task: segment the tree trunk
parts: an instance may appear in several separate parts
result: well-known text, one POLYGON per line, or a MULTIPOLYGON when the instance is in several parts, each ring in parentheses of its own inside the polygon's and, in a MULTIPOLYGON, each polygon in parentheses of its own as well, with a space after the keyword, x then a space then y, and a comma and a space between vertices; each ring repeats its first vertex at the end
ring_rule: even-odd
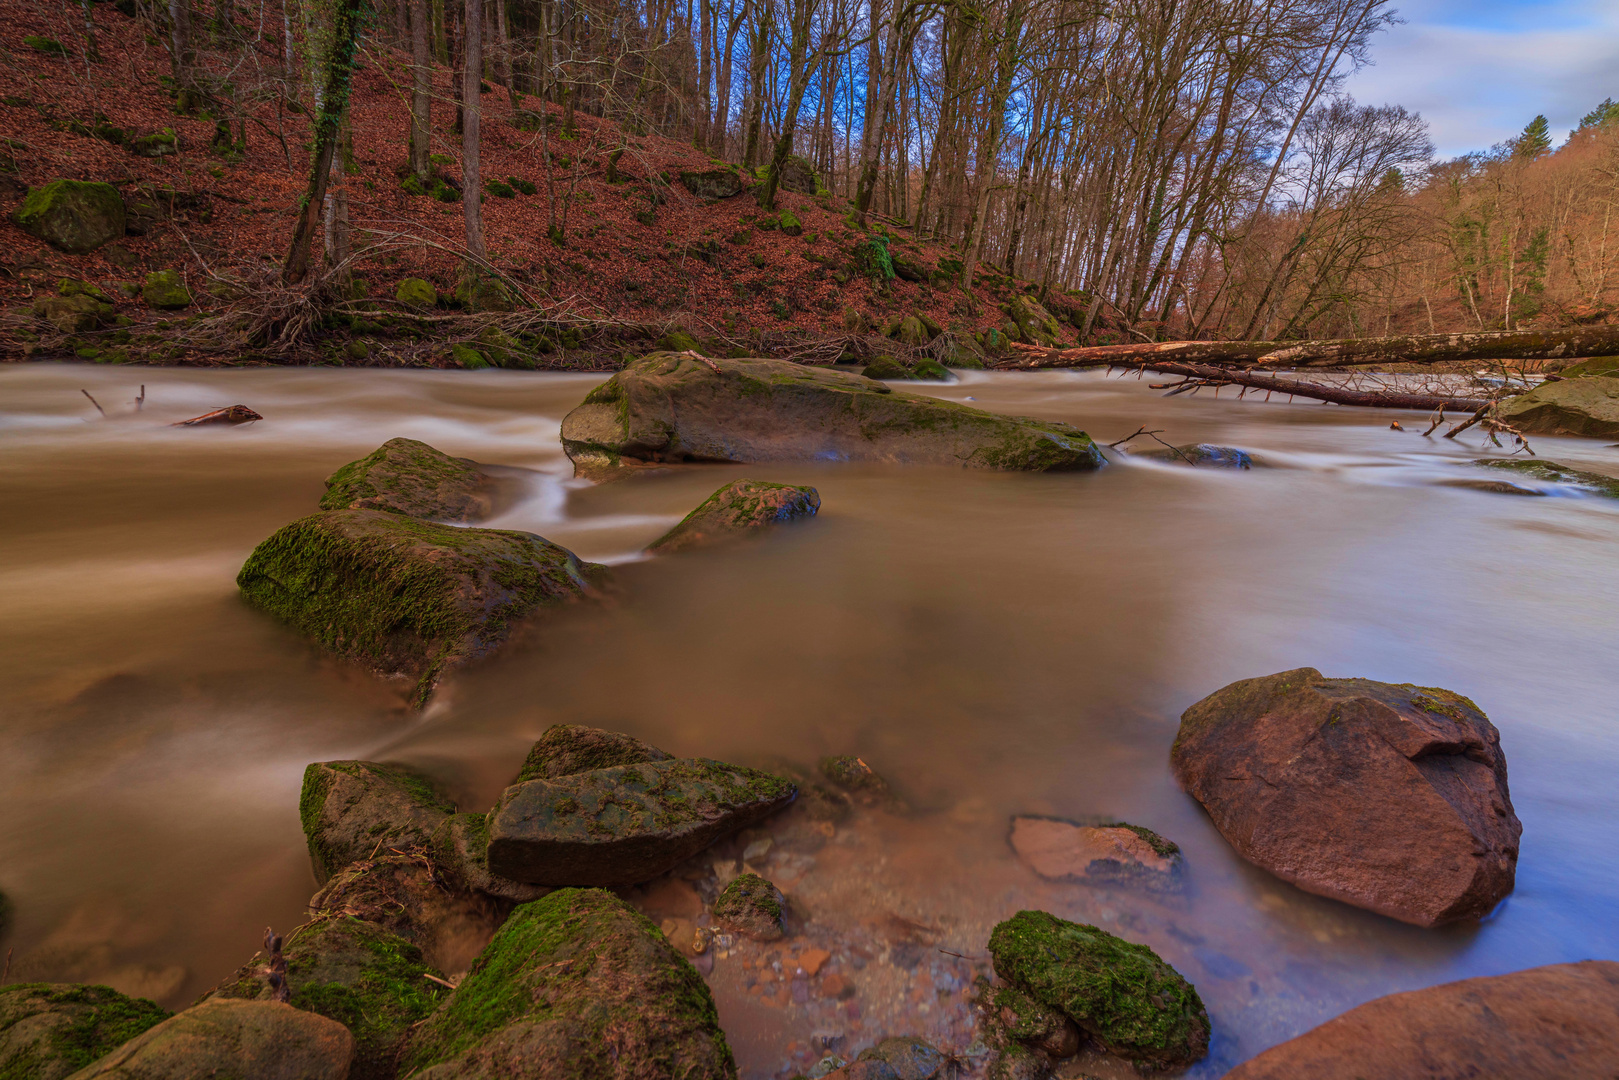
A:
POLYGON ((482 40, 483 15, 481 9, 483 0, 466 0, 464 40, 462 150, 465 243, 468 253, 480 261, 487 261, 481 219, 480 140, 481 106, 482 40))
POLYGON ((282 279, 286 285, 297 285, 307 276, 313 239, 320 227, 328 180, 340 137, 343 118, 347 111, 359 30, 368 7, 368 0, 337 0, 333 14, 331 47, 327 57, 324 83, 313 127, 314 143, 310 176, 288 256, 283 268, 282 279))
POLYGON ((430 171, 431 109, 431 86, 432 62, 429 50, 430 10, 428 0, 410 0, 412 63, 411 130, 409 147, 411 172, 420 180, 425 181, 430 171))
POLYGON ((1340 405, 1410 409, 1426 411, 1443 410, 1459 413, 1475 412, 1491 404, 1493 399, 1385 391, 1364 391, 1263 374, 1257 374, 1191 363, 1155 362, 1129 366, 1157 373, 1177 375, 1196 380, 1206 380, 1217 385, 1237 385, 1264 391, 1311 398, 1340 405))

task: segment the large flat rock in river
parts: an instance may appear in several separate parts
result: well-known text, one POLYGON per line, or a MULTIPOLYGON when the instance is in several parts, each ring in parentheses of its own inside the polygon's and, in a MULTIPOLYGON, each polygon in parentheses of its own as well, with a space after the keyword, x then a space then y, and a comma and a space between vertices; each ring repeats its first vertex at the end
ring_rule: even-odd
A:
POLYGON ((1544 383, 1530 392, 1511 399, 1500 408, 1501 418, 1521 431, 1549 435, 1570 435, 1619 439, 1619 378, 1601 377, 1585 377, 1544 383))
POLYGON ((1619 1075, 1619 962, 1587 961, 1534 968, 1500 976, 1470 979, 1376 999, 1255 1057, 1226 1074, 1225 1080, 1430 1080, 1469 1077, 1527 1080, 1608 1080, 1619 1075))
POLYGON ((1242 857, 1306 890, 1426 927, 1487 915, 1513 888, 1521 826, 1512 808, 1498 730, 1470 699, 1443 689, 1360 679, 1327 679, 1313 668, 1303 668, 1230 684, 1186 710, 1171 754, 1180 786, 1201 802, 1218 829, 1242 857))
POLYGON ((628 463, 701 461, 745 463, 796 461, 866 461, 1044 472, 1095 469, 1106 463, 1087 435, 1069 424, 999 415, 956 403, 890 389, 883 383, 852 374, 769 359, 710 359, 691 353, 655 353, 633 362, 594 391, 563 420, 563 445, 580 475, 606 476, 628 463))
POLYGON ((668 759, 523 782, 507 788, 489 817, 488 871, 515 881, 554 886, 615 886, 644 882, 664 872, 718 840, 786 806, 797 795, 793 783, 771 774, 708 759, 668 759))

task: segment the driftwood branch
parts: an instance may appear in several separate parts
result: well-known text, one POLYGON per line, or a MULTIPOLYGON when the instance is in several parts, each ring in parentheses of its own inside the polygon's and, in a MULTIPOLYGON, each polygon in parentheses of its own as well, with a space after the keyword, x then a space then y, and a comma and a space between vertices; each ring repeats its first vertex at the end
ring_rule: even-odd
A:
POLYGON ((1014 342, 1017 357, 999 366, 1027 369, 1120 365, 1161 358, 1191 362, 1210 362, 1245 367, 1261 365, 1301 367, 1383 362, 1430 363, 1443 361, 1568 359, 1619 354, 1619 326, 1605 325, 1551 330, 1464 333, 1290 342, 1260 341, 1178 341, 1062 349, 1041 348, 1014 342))
POLYGON ((1233 385, 1309 398, 1344 405, 1424 410, 1449 409, 1455 411, 1475 411, 1487 408, 1493 403, 1490 399, 1455 397, 1433 394, 1359 390, 1304 381, 1275 375, 1228 369, 1193 363, 1160 362, 1127 365, 1133 369, 1180 376, 1199 382, 1195 384, 1178 384, 1168 392, 1174 394, 1203 385, 1233 385))

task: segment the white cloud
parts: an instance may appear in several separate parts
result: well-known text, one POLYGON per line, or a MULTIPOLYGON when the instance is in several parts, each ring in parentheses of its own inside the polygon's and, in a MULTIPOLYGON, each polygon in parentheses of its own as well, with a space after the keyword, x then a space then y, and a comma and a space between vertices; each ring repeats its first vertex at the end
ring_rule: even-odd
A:
POLYGON ((1559 3, 1498 4, 1491 7, 1432 2, 1402 11, 1408 22, 1384 33, 1373 45, 1373 65, 1352 76, 1344 88, 1365 104, 1398 103, 1423 114, 1442 158, 1482 149, 1518 133, 1537 113, 1547 115, 1555 138, 1561 140, 1585 113, 1606 97, 1619 98, 1619 8, 1567 1, 1559 3))

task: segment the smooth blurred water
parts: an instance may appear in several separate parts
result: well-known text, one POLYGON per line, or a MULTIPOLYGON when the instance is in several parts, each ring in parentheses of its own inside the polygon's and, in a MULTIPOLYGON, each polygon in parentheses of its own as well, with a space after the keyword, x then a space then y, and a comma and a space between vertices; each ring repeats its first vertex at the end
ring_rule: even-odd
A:
MULTIPOLYGON (((681 468, 600 487, 574 481, 557 439, 561 418, 599 378, 556 374, 298 370, 203 371, 7 364, 0 371, 0 882, 19 909, 10 978, 92 979, 182 1005, 251 956, 265 925, 293 926, 313 888, 295 806, 307 762, 356 755, 410 761, 438 775, 467 809, 488 806, 544 726, 565 720, 629 731, 674 752, 753 762, 859 752, 907 793, 917 812, 852 822, 788 891, 823 941, 867 941, 872 963, 852 971, 862 1008, 759 1004, 721 962, 710 978, 745 1075, 776 1076, 834 1016, 852 1047, 908 1029, 961 1037, 965 974, 980 970, 989 928, 1021 906, 1040 906, 1150 944, 1197 985, 1214 1019, 1215 1053, 1191 1075, 1207 1076, 1374 996, 1449 980, 1583 958, 1619 958, 1618 503, 1558 489, 1540 499, 1446 486, 1478 477, 1479 447, 1389 430, 1389 412, 1203 396, 1162 399, 1142 382, 1094 373, 982 374, 919 389, 998 411, 1071 420, 1106 442, 1148 425, 1170 441, 1239 445, 1272 466, 1239 473, 1127 461, 1096 474, 1035 476, 859 465, 681 468), (1327 673, 1450 687, 1475 699, 1500 727, 1523 836, 1516 893, 1483 924, 1426 932, 1302 893, 1239 861, 1169 774, 1168 751, 1182 709, 1231 680, 1309 664, 1327 673), (397 689, 328 659, 237 599, 233 576, 254 544, 313 509, 331 470, 399 435, 522 472, 524 496, 489 525, 532 530, 618 570, 613 599, 544 620, 495 658, 450 678, 422 715, 407 710, 397 689), (1005 846, 1008 814, 1115 815, 1162 832, 1185 848, 1193 891, 1177 902, 1039 881, 1005 846), (818 519, 740 547, 648 560, 638 551, 723 482, 741 476, 816 485, 824 502, 818 519), (242 429, 171 429, 166 423, 241 401, 266 418, 242 429), (893 921, 927 926, 933 967, 904 966, 893 921)), ((1619 476, 1619 451, 1594 440, 1535 439, 1541 456, 1619 476)))

